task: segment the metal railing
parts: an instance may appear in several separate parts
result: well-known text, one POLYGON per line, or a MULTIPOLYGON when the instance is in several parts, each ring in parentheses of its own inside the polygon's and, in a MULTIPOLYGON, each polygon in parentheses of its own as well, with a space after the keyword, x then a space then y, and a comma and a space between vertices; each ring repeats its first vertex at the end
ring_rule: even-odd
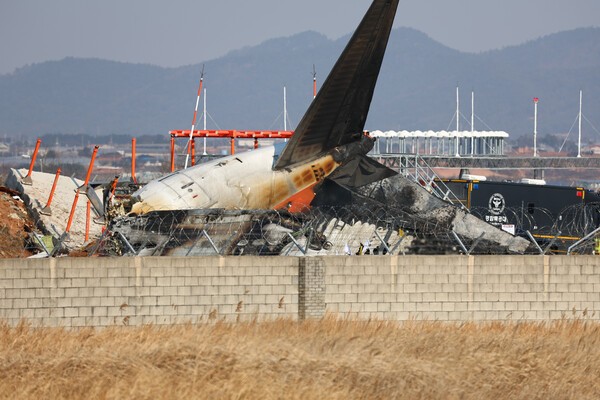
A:
POLYGON ((399 173, 417 183, 429 192, 442 200, 454 204, 467 211, 467 209, 457 196, 451 190, 439 177, 431 167, 427 163, 424 159, 417 154, 413 155, 404 155, 400 157, 400 164, 397 169, 399 173))

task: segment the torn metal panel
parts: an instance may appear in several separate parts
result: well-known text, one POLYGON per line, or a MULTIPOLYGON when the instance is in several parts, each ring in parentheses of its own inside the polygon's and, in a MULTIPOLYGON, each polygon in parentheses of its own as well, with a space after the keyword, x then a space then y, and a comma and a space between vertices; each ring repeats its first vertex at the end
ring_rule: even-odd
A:
POLYGON ((392 213, 395 209, 412 214, 448 230, 450 228, 460 235, 475 241, 483 231, 485 233, 485 241, 504 247, 515 253, 525 253, 530 243, 526 239, 514 236, 495 227, 470 214, 431 195, 424 189, 414 182, 402 176, 398 175, 356 190, 357 193, 382 205, 387 205, 392 213))
MULTIPOLYGON (((410 251, 410 247, 414 239, 414 237, 405 233, 400 229, 395 229, 391 227, 379 227, 375 224, 365 223, 358 221, 351 223, 347 223, 337 218, 332 218, 327 224, 323 232, 327 240, 328 245, 318 249, 313 249, 309 246, 305 252, 301 252, 291 244, 286 245, 280 254, 294 256, 308 255, 308 256, 331 255, 364 255, 368 254, 379 255, 384 255, 405 254, 410 251)), ((302 246, 306 246, 307 238, 303 237, 297 242, 302 246)))

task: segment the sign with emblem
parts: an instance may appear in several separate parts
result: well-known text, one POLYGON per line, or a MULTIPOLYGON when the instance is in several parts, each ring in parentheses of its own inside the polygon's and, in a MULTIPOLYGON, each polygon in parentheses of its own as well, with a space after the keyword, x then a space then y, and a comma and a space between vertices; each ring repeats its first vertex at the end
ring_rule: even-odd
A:
POLYGON ((508 224, 508 218, 503 213, 507 204, 503 195, 499 193, 495 193, 491 195, 488 201, 488 215, 485 215, 485 221, 495 226, 499 226, 502 224, 508 224))
POLYGON ((494 193, 490 198, 488 204, 489 210, 491 214, 496 215, 501 215, 505 208, 505 200, 502 194, 498 193, 494 193))

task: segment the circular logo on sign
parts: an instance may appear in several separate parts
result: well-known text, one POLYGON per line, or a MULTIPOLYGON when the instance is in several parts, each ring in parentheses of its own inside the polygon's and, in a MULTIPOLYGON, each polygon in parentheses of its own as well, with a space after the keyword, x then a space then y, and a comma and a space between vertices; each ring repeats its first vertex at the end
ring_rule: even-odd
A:
POLYGON ((503 196, 499 193, 494 193, 490 198, 488 203, 490 212, 495 215, 499 215, 504 211, 505 205, 505 200, 503 196))

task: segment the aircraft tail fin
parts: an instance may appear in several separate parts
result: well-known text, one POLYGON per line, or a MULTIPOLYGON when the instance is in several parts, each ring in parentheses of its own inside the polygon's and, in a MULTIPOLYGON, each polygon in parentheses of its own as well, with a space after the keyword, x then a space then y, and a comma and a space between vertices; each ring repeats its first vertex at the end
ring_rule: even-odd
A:
POLYGON ((399 0, 374 0, 349 42, 337 61, 316 97, 312 102, 291 138, 275 163, 274 168, 281 169, 314 159, 336 147, 356 141, 362 134, 394 19, 399 0))

